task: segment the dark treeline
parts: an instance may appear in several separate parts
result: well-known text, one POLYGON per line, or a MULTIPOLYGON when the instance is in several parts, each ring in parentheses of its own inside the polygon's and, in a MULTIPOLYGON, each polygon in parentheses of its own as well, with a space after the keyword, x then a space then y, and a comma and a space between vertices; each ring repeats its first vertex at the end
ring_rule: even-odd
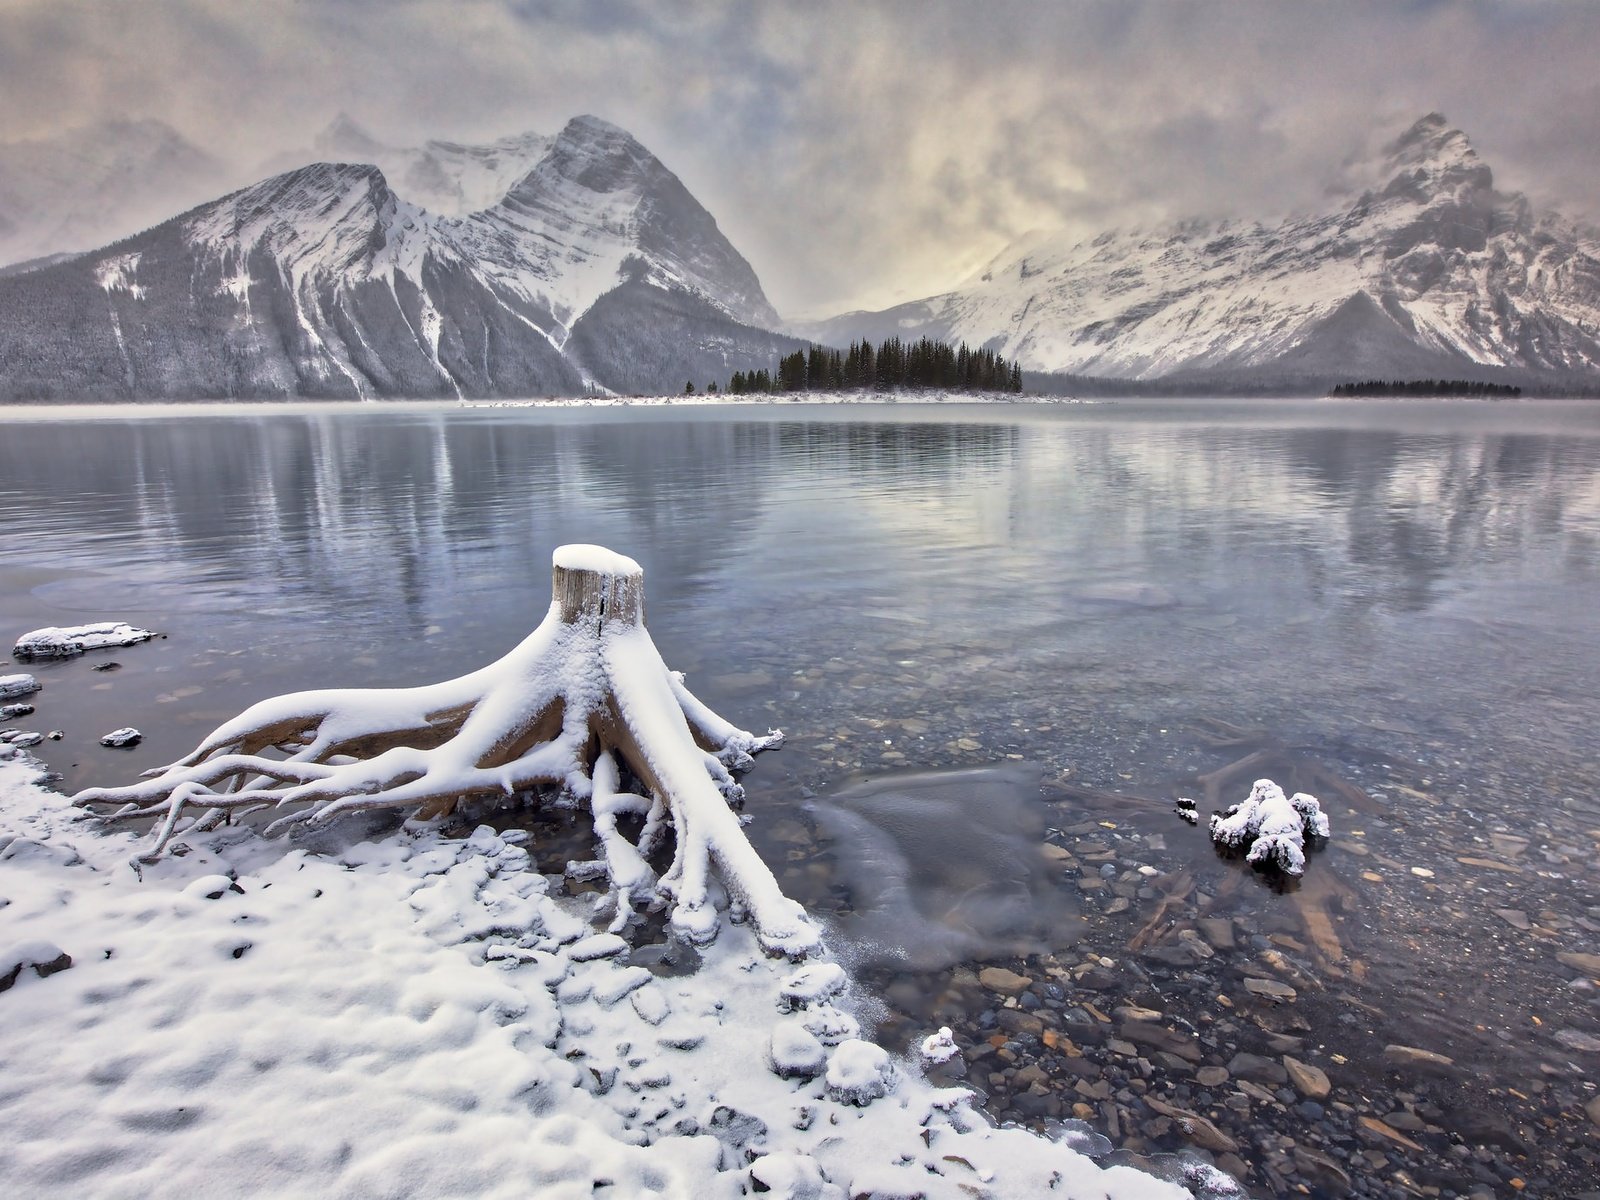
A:
POLYGON ((925 337, 911 344, 892 337, 874 348, 870 342, 852 343, 847 352, 815 345, 780 359, 774 373, 763 369, 733 374, 727 390, 734 394, 777 392, 926 389, 1021 392, 1022 369, 991 350, 973 350, 964 344, 957 348, 925 337))
POLYGON ((1393 381, 1374 380, 1357 383, 1343 383, 1335 386, 1329 394, 1334 397, 1434 397, 1447 396, 1513 398, 1522 395, 1522 389, 1516 386, 1461 380, 1431 380, 1393 381))

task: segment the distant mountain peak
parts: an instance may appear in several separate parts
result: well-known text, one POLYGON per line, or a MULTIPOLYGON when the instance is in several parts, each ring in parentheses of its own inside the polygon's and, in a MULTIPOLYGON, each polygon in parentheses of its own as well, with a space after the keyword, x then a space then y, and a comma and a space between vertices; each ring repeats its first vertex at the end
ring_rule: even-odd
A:
POLYGON ((370 161, 387 152, 388 148, 359 125, 346 113, 342 111, 313 139, 313 147, 319 158, 342 160, 370 161))
POLYGON ((1495 192, 1492 173, 1463 132, 1439 112, 1430 112, 1351 162, 1326 208, 1272 222, 1173 222, 1156 230, 1026 239, 1011 246, 973 280, 950 292, 874 313, 856 313, 796 329, 835 346, 860 337, 921 336, 993 346, 1025 367, 1128 380, 1178 376, 1233 381, 1427 377, 1591 376, 1600 369, 1600 242, 1553 216, 1537 213, 1524 197, 1495 192))
POLYGON ((1493 185, 1492 172, 1479 156, 1464 132, 1451 124, 1437 110, 1424 116, 1383 149, 1379 173, 1386 195, 1410 195, 1420 198, 1442 191, 1461 188, 1489 190, 1493 185))

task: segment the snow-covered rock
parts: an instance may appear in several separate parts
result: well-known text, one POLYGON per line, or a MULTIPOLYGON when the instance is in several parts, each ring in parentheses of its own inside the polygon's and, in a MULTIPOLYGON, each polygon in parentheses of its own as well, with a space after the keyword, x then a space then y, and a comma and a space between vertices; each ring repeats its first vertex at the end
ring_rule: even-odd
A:
POLYGON ((773 1028, 769 1048, 769 1058, 772 1070, 781 1078, 812 1078, 823 1072, 829 1062, 826 1048, 800 1021, 790 1018, 776 1022, 773 1028))
POLYGON ((838 1044, 829 1057, 826 1075, 828 1097, 840 1103, 863 1107, 888 1094, 896 1084, 896 1070, 887 1052, 875 1044, 859 1039, 852 1039, 838 1044))
POLYGON ((100 745, 116 748, 125 748, 138 744, 142 739, 142 733, 134 727, 124 727, 115 730, 100 738, 100 745))
POLYGON ((937 1032, 922 1039, 919 1048, 923 1059, 930 1064, 941 1064, 949 1061, 960 1053, 959 1046, 955 1043, 950 1027, 941 1027, 937 1032))
POLYGON ((22 635, 17 641, 12 652, 15 657, 22 660, 71 657, 93 649, 129 646, 150 640, 155 634, 123 622, 103 622, 73 627, 45 627, 22 635))
POLYGON ((31 694, 40 690, 40 685, 35 677, 29 674, 17 673, 0 676, 0 699, 10 699, 31 694))
POLYGON ((1275 867, 1290 875, 1302 875, 1305 868, 1304 844, 1307 836, 1324 840, 1330 835, 1330 825, 1316 798, 1302 792, 1288 798, 1276 783, 1269 779, 1256 780, 1248 799, 1210 818, 1211 837, 1217 845, 1234 851, 1248 845, 1247 861, 1254 865, 1275 867))

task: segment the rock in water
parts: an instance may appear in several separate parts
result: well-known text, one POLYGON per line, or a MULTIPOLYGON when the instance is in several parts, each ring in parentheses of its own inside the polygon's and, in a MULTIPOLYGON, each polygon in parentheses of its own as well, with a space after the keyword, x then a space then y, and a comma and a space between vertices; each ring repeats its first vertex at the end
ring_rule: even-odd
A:
POLYGON ((31 694, 40 690, 40 685, 32 675, 26 674, 12 674, 0 676, 0 699, 10 699, 31 694))
POLYGON ((142 739, 142 734, 134 727, 125 727, 113 731, 100 739, 100 743, 104 746, 116 748, 127 748, 137 745, 142 739))
POLYGON ((92 649, 129 646, 149 640, 154 636, 152 632, 121 622, 105 622, 73 627, 46 627, 24 634, 15 644, 13 655, 20 660, 60 658, 72 657, 92 649))

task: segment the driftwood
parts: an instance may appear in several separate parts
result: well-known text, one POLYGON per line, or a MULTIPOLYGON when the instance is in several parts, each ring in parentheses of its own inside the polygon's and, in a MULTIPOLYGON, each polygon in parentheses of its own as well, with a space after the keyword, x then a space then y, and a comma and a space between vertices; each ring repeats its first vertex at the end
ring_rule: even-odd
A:
POLYGON ((552 605, 540 626, 500 661, 451 681, 418 688, 325 690, 290 694, 259 702, 212 732, 191 754, 127 787, 87 789, 74 799, 123 819, 155 817, 161 821, 146 859, 161 854, 186 812, 199 812, 198 825, 263 807, 285 810, 266 832, 327 822, 347 813, 383 808, 405 810, 418 820, 439 820, 469 797, 555 791, 590 808, 619 929, 637 902, 670 906, 674 930, 691 941, 709 941, 719 927, 710 878, 720 877, 738 914, 748 914, 768 951, 802 957, 817 945, 817 933, 799 906, 785 897, 744 835, 729 803, 743 796, 731 773, 749 766, 752 754, 781 744, 781 732, 758 736, 737 728, 705 707, 664 664, 643 623, 643 576, 637 562, 595 546, 565 546, 554 552, 552 605), (670 829, 675 844, 670 867, 658 879, 649 861, 670 829), (636 839, 623 834, 618 818, 644 819, 636 839))

